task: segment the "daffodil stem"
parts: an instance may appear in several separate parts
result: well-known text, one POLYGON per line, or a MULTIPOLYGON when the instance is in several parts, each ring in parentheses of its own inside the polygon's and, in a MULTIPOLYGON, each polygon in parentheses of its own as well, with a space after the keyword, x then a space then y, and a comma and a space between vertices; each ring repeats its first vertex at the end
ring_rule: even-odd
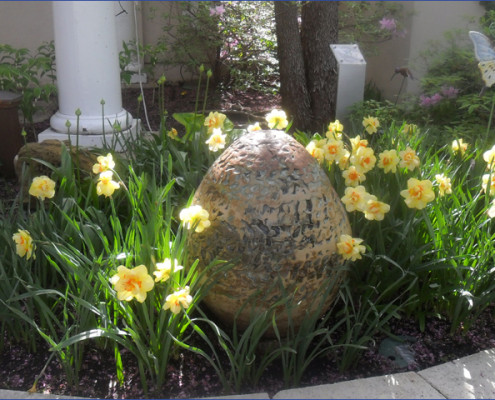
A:
POLYGON ((489 118, 487 126, 485 141, 485 143, 488 143, 489 134, 491 126, 493 116, 494 112, 495 104, 495 93, 492 97, 492 104, 489 118))
MULTIPOLYGON (((75 158, 76 168, 76 172, 78 187, 81 187, 80 171, 79 152, 79 127, 80 119, 79 121, 80 114, 76 111, 76 151, 75 158)), ((72 156, 72 150, 70 147, 69 151, 71 156, 72 156)))
POLYGON ((427 225, 428 231, 431 238, 431 240, 434 244, 436 249, 436 239, 435 234, 430 218, 427 213, 425 209, 422 209, 422 215, 426 225, 427 225))
POLYGON ((202 111, 202 115, 206 114, 205 113, 206 106, 208 93, 209 87, 209 83, 210 77, 208 73, 207 75, 206 86, 204 96, 203 106, 202 111))

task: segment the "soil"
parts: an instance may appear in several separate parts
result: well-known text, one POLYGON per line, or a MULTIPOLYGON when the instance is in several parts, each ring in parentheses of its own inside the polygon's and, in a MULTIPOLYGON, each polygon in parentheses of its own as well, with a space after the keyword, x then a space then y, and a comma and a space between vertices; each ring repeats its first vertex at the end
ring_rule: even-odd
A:
MULTIPOLYGON (((360 378, 407 371, 416 371, 484 350, 495 347, 495 324, 493 320, 495 304, 483 312, 466 333, 460 330, 453 334, 449 334, 450 326, 445 320, 437 318, 427 318, 424 332, 420 331, 416 319, 406 318, 392 321, 389 327, 391 333, 406 340, 404 345, 410 357, 402 358, 386 352, 383 346, 391 341, 384 334, 376 334, 356 366, 344 372, 338 370, 339 352, 317 359, 307 369, 299 386, 319 385, 360 378)), ((168 367, 166 383, 161 387, 149 386, 149 392, 145 393, 139 374, 139 369, 135 358, 128 352, 122 351, 124 371, 124 382, 121 387, 117 382, 112 350, 87 346, 82 362, 79 384, 71 386, 56 358, 49 362, 37 385, 37 392, 98 398, 183 398, 214 397, 230 394, 223 392, 221 384, 213 369, 202 357, 184 350, 178 350, 168 367)), ((38 345, 36 351, 30 351, 5 334, 0 340, 0 388, 25 391, 31 388, 36 378, 44 368, 50 355, 48 348, 42 341, 38 345)), ((206 109, 238 112, 239 123, 258 118, 280 104, 279 96, 248 92, 217 94, 209 97, 206 109)), ((182 85, 167 85, 165 107, 170 117, 173 113, 194 110, 195 100, 195 89, 182 85)), ((282 371, 279 364, 269 366, 257 386, 243 387, 240 392, 244 394, 266 392, 271 396, 284 388, 282 371)), ((145 89, 145 99, 148 109, 148 117, 152 129, 158 129, 160 118, 157 89, 145 89)), ((136 117, 145 118, 142 109, 138 113, 138 89, 127 89, 123 96, 124 107, 136 117)), ((8 203, 15 197, 19 188, 16 180, 0 177, 0 198, 8 203)), ((40 132, 50 124, 47 120, 36 124, 35 132, 40 132)), ((35 140, 35 134, 29 136, 27 140, 35 140)))

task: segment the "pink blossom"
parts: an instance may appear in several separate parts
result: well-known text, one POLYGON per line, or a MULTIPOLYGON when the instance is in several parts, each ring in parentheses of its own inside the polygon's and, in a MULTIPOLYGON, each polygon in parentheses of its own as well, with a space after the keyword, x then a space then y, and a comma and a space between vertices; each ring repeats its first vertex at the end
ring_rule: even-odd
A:
POLYGON ((226 46, 230 48, 237 46, 239 44, 238 40, 235 39, 231 41, 226 43, 226 46))
POLYGON ((380 25, 380 29, 386 29, 386 30, 395 32, 396 30, 396 22, 394 18, 390 18, 383 17, 382 20, 379 21, 380 25))
POLYGON ((210 16, 218 15, 221 16, 225 11, 225 9, 223 5, 218 5, 220 6, 217 6, 210 8, 210 16))
POLYGON ((435 93, 431 98, 431 104, 434 105, 441 101, 443 98, 441 94, 437 93, 435 93))
POLYGON ((452 99, 456 98, 459 92, 459 89, 454 88, 453 86, 449 86, 449 87, 444 86, 441 90, 441 94, 446 98, 452 99))
POLYGON ((423 95, 421 95, 420 98, 420 105, 423 107, 428 107, 432 105, 431 100, 431 98, 427 96, 423 95))

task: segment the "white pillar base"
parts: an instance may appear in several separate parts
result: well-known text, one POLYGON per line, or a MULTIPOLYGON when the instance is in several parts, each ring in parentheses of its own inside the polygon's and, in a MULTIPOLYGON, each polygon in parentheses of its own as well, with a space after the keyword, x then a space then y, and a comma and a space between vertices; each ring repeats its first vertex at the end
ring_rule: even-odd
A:
POLYGON ((38 135, 38 142, 41 142, 52 139, 62 141, 70 141, 74 146, 77 141, 80 147, 93 148, 101 148, 105 146, 112 148, 119 152, 126 151, 125 144, 130 140, 136 139, 137 137, 141 135, 141 125, 139 119, 134 119, 130 128, 120 132, 112 132, 104 134, 79 134, 79 138, 77 139, 76 134, 61 133, 50 128, 47 129, 38 135))
POLYGON ((133 116, 125 110, 123 108, 118 114, 108 114, 104 116, 102 114, 93 116, 80 115, 79 119, 75 114, 69 115, 64 114, 58 110, 50 119, 50 126, 54 131, 64 133, 68 131, 67 122, 68 120, 70 123, 70 133, 75 134, 77 130, 82 134, 88 135, 101 134, 105 132, 112 132, 117 123, 124 131, 133 125, 133 116))

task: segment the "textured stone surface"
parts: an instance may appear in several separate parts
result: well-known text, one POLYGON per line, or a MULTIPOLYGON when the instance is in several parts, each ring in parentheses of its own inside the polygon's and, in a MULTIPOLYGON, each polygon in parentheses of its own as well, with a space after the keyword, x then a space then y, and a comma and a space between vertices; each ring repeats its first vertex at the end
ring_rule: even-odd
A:
MULTIPOLYGON (((51 176, 53 170, 36 160, 42 160, 56 167, 61 165, 62 142, 57 140, 47 140, 40 143, 34 142, 28 143, 21 147, 14 161, 15 171, 17 176, 23 187, 23 192, 25 196, 25 200, 29 199, 28 190, 32 178, 37 176, 44 175, 51 176), (24 176, 22 174, 25 167, 24 176)), ((79 165, 81 169, 88 172, 92 172, 92 165, 96 162, 97 156, 86 149, 81 147, 77 150, 75 146, 69 147, 69 142, 65 140, 64 144, 69 150, 74 164, 77 156, 79 160, 79 165)))
MULTIPOLYGON (((336 270, 341 268, 342 261, 336 252, 336 243, 342 233, 350 234, 351 229, 344 207, 323 170, 305 148, 289 135, 279 131, 257 131, 245 135, 230 145, 210 168, 197 190, 192 203, 200 205, 210 213, 211 226, 201 233, 190 233, 188 237, 188 247, 191 260, 200 259, 200 268, 209 264, 214 258, 239 261, 211 290, 205 300, 209 308, 223 321, 231 324, 237 311, 249 298, 255 298, 255 310, 265 310, 279 298, 280 293, 275 284, 279 276, 288 292, 296 291, 295 297, 298 307, 291 312, 295 325, 299 324, 305 313, 313 308, 317 291, 328 277, 333 277, 338 281, 336 270)), ((236 321, 241 328, 248 326, 252 309, 247 306, 236 321)), ((277 321, 281 330, 286 326, 287 316, 279 313, 277 321)), ((330 304, 330 297, 325 304, 330 304)))

